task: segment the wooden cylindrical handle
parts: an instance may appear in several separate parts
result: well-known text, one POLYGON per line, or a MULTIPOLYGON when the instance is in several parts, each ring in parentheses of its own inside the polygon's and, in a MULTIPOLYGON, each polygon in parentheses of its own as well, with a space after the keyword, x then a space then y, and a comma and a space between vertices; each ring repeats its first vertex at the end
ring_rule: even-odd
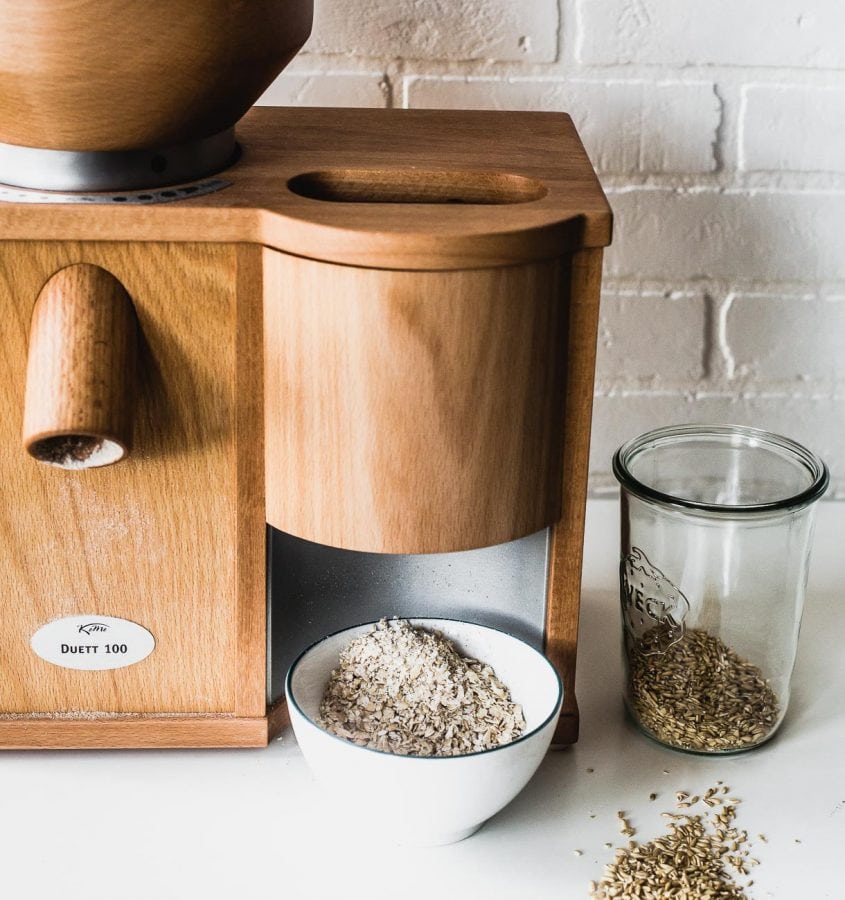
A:
POLYGON ((47 281, 36 301, 30 330, 24 411, 23 442, 28 452, 38 461, 68 469, 94 468, 117 462, 130 452, 133 396, 136 382, 138 327, 133 303, 122 284, 106 270, 87 264, 78 264, 60 270, 47 281))

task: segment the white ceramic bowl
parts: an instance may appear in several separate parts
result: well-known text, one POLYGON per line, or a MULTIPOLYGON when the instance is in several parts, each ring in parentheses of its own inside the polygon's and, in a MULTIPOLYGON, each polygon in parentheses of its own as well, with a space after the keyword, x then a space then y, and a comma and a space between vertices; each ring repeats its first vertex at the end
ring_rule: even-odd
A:
POLYGON ((527 727, 522 736, 508 744, 486 751, 451 757, 405 756, 359 747, 322 729, 316 723, 322 694, 343 648, 356 637, 372 629, 373 623, 353 627, 329 636, 304 651, 292 665, 286 678, 286 696, 292 725, 301 750, 314 775, 328 790, 332 803, 358 823, 394 842, 422 847, 452 843, 466 838, 520 793, 538 767, 549 747, 564 695, 559 675, 545 657, 520 639, 485 626, 446 619, 410 619, 412 624, 437 631, 455 642, 462 654, 490 664, 501 681, 510 689, 513 700, 522 705, 527 727))

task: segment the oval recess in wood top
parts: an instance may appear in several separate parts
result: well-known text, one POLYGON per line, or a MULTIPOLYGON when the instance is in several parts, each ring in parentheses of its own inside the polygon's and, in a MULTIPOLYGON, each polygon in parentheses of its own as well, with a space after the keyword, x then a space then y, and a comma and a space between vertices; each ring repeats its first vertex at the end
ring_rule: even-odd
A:
POLYGON ((480 268, 556 258, 586 247, 601 247, 611 243, 612 213, 569 115, 558 113, 431 110, 294 108, 254 107, 238 125, 237 136, 243 152, 238 162, 220 176, 233 183, 222 191, 165 204, 129 207, 115 206, 0 204, 0 226, 6 239, 257 243, 298 256, 369 268, 423 270, 480 268), (521 178, 546 188, 542 197, 517 203, 319 202, 288 190, 290 180, 307 173, 357 169, 377 172, 405 170, 413 181, 414 173, 442 173, 445 180, 481 172, 498 179, 521 178))
POLYGON ((536 179, 514 174, 493 172, 389 169, 334 168, 299 174, 288 180, 286 188, 296 195, 319 201, 338 203, 460 204, 505 205, 540 200, 547 192, 546 186, 536 179))

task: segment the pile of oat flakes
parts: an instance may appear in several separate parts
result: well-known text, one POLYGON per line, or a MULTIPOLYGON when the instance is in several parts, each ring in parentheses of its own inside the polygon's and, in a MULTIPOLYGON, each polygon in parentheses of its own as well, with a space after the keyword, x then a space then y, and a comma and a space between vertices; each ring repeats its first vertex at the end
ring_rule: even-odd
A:
POLYGON ((398 619, 382 619, 371 631, 351 641, 340 655, 339 664, 331 676, 321 703, 319 724, 332 733, 362 746, 403 755, 452 756, 491 749, 514 740, 524 732, 525 723, 521 707, 512 701, 507 687, 497 678, 491 666, 461 656, 454 644, 435 632, 429 632, 398 619))

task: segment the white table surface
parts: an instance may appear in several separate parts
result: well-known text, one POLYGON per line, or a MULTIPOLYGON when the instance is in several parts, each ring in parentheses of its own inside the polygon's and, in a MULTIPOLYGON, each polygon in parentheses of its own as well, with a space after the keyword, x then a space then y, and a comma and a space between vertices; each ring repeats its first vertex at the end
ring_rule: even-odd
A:
POLYGON ((95 900, 256 898, 397 900, 427 898, 567 900, 588 897, 587 886, 613 854, 603 843, 621 844, 614 815, 624 808, 642 841, 664 830, 659 812, 672 809, 675 790, 699 791, 722 779, 742 801, 736 824, 748 831, 760 862, 749 897, 791 899, 845 897, 841 863, 845 848, 845 651, 843 543, 845 504, 822 503, 790 709, 776 739, 750 754, 713 760, 665 750, 641 737, 622 715, 616 573, 618 548, 617 501, 603 500, 589 503, 577 683, 582 725, 580 742, 571 749, 551 753, 524 792, 469 840, 443 848, 411 849, 373 845, 365 836, 338 826, 288 731, 266 750, 220 751, 7 752, 0 754, 0 854, 2 895, 13 900, 95 900))

